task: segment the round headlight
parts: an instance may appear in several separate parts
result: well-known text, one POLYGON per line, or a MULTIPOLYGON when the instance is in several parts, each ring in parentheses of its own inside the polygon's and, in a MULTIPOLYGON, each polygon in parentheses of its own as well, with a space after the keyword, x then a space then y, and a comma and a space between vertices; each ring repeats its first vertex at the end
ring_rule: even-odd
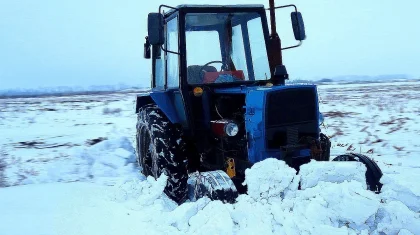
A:
POLYGON ((239 126, 235 123, 231 122, 231 123, 226 124, 225 128, 225 132, 228 136, 232 137, 237 135, 239 131, 239 126))

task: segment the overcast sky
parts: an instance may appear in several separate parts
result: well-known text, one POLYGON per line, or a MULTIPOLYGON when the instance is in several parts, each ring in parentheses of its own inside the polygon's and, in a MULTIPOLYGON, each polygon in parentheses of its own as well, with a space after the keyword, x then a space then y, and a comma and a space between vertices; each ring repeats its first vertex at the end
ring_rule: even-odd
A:
MULTIPOLYGON (((33 88, 49 86, 81 86, 126 83, 147 86, 150 82, 150 61, 143 59, 143 45, 146 34, 146 20, 148 12, 157 11, 159 3, 170 5, 185 3, 226 4, 245 3, 267 4, 269 0, 230 0, 160 1, 128 0, 76 0, 68 1, 46 0, 0 0, 0 89, 13 88, 33 88)), ((284 52, 284 61, 292 78, 310 79, 346 75, 406 74, 420 77, 420 18, 417 12, 420 8, 420 1, 412 0, 351 0, 307 0, 293 1, 277 0, 277 6, 292 3, 297 4, 304 17, 308 36, 302 47, 284 52)), ((291 28, 288 21, 290 12, 279 12, 280 30, 284 44, 291 44, 291 28)))

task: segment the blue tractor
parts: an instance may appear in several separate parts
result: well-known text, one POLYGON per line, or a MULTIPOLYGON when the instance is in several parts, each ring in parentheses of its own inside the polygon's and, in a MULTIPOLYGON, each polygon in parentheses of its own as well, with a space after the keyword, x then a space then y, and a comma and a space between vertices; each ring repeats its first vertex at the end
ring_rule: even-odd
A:
MULTIPOLYGON (((150 13, 148 17, 148 33, 144 47, 144 56, 152 61, 151 91, 137 95, 136 111, 138 115, 137 132, 137 149, 138 161, 144 175, 156 178, 165 173, 168 178, 165 192, 170 198, 179 203, 203 196, 230 202, 234 200, 238 193, 246 193, 246 187, 242 185, 246 170, 254 164, 268 158, 278 158, 297 170, 301 165, 307 163, 313 159, 319 161, 330 161, 330 151, 331 143, 326 135, 320 132, 320 118, 316 85, 284 85, 289 76, 282 60, 282 51, 299 46, 306 37, 302 15, 294 5, 275 7, 274 0, 270 0, 270 9, 265 9, 263 5, 240 5, 226 6, 200 5, 160 6, 158 13, 150 13), (291 7, 291 20, 295 39, 299 42, 296 46, 282 48, 280 39, 276 31, 275 9, 291 7), (270 12, 271 26, 271 33, 269 33, 266 11, 270 12)), ((362 161, 367 167, 367 182, 371 190, 379 191, 381 186, 379 180, 382 174, 376 163, 367 157, 359 154, 345 154, 333 160, 340 161, 362 161)))

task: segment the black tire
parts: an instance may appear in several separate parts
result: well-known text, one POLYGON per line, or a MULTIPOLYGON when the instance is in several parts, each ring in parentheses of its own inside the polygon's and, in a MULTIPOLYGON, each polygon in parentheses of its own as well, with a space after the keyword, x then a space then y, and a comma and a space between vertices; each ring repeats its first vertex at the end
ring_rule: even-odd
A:
POLYGON ((160 109, 154 105, 147 105, 139 109, 137 128, 137 159, 139 164, 142 168, 142 173, 147 176, 152 176, 157 179, 162 174, 168 176, 167 184, 164 191, 171 199, 178 203, 183 203, 187 198, 187 182, 188 178, 187 165, 187 160, 182 151, 183 145, 183 141, 181 137, 181 131, 176 128, 166 117, 160 109))
POLYGON ((357 161, 363 163, 366 167, 367 168, 366 175, 366 181, 368 189, 369 190, 374 191, 372 192, 380 193, 382 186, 383 185, 379 182, 383 174, 378 165, 370 158, 364 155, 355 153, 346 153, 348 154, 341 155, 333 159, 333 161, 357 161))

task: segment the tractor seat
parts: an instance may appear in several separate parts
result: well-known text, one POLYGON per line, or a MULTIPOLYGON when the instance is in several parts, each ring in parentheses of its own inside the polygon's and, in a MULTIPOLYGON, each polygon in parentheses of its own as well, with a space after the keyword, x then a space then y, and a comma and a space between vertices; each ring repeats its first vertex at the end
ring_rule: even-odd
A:
POLYGON ((207 72, 217 72, 217 70, 215 67, 211 66, 207 66, 203 67, 202 65, 192 65, 187 67, 187 80, 189 84, 203 84, 204 82, 204 74, 207 72))
POLYGON ((237 70, 235 71, 229 71, 213 72, 209 71, 204 74, 203 84, 204 83, 219 83, 230 82, 243 81, 245 80, 245 76, 243 70, 237 70))

